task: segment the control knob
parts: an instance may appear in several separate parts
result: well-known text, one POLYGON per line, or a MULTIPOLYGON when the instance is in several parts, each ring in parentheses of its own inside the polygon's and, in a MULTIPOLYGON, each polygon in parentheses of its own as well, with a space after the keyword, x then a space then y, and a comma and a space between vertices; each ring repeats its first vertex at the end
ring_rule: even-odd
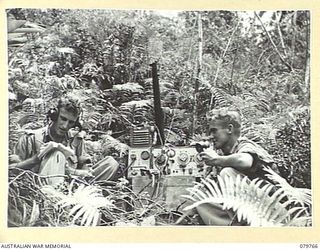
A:
POLYGON ((148 160, 150 157, 150 153, 147 151, 143 151, 141 154, 142 161, 143 160, 148 160))
POLYGON ((163 165, 166 161, 166 156, 163 154, 162 154, 158 156, 156 160, 156 163, 159 165, 163 165))

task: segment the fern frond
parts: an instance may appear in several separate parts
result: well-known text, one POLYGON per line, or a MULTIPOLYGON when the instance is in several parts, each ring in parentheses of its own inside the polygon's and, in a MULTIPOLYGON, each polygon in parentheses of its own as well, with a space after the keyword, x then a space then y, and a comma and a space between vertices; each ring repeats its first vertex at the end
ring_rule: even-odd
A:
POLYGON ((269 167, 264 167, 264 170, 270 174, 265 175, 267 176, 266 177, 275 182, 279 187, 289 198, 293 203, 298 203, 302 205, 312 206, 311 205, 312 201, 311 190, 306 188, 295 188, 290 185, 285 179, 280 176, 269 167))
POLYGON ((102 195, 101 191, 98 187, 94 186, 86 186, 82 184, 77 187, 75 187, 74 179, 70 184, 67 195, 60 192, 56 190, 51 186, 46 186, 42 187, 41 191, 50 197, 54 197, 58 199, 56 204, 61 208, 70 208, 69 212, 69 217, 73 216, 72 223, 76 223, 81 218, 80 225, 89 226, 96 226, 99 221, 100 214, 100 210, 103 208, 112 209, 114 206, 112 201, 102 195), (76 189, 73 191, 74 187, 76 189))
MULTIPOLYGON (((261 188, 262 180, 257 178, 251 181, 246 177, 242 178, 239 174, 236 178, 229 176, 222 177, 218 175, 218 183, 216 183, 212 180, 208 179, 202 180, 201 184, 187 190, 191 194, 183 196, 195 202, 184 209, 187 210, 194 208, 205 203, 217 203, 222 204, 224 210, 231 209, 236 212, 238 221, 245 220, 252 226, 279 226, 292 225, 288 223, 299 218, 302 213, 301 208, 288 208, 290 202, 282 203, 281 202, 286 196, 283 190, 280 189, 273 193, 271 193, 273 187, 270 183, 262 187, 261 188)), ((306 217, 298 220, 302 221, 307 221, 306 217)))
POLYGON ((60 192, 53 187, 54 186, 49 185, 45 185, 40 188, 40 192, 44 194, 45 195, 50 198, 54 198, 54 201, 58 201, 66 197, 66 195, 60 192))
POLYGON ((69 212, 70 215, 72 215, 76 213, 76 214, 73 219, 73 221, 75 221, 84 213, 85 209, 82 205, 83 204, 77 204, 75 205, 74 205, 72 209, 69 212))
POLYGON ((214 108, 219 108, 228 106, 230 102, 229 102, 227 98, 226 98, 229 94, 224 91, 223 90, 216 87, 212 87, 210 90, 210 91, 212 95, 212 103, 214 108))

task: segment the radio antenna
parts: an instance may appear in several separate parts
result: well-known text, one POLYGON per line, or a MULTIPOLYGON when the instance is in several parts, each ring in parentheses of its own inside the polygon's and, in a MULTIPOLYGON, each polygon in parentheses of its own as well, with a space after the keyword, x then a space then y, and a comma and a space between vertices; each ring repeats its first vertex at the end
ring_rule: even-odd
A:
POLYGON ((161 106, 160 91, 158 75, 157 68, 157 62, 153 62, 153 63, 149 65, 152 67, 152 78, 153 86, 154 102, 154 106, 155 122, 157 129, 158 127, 157 140, 156 145, 162 145, 160 144, 164 142, 164 118, 163 111, 161 106))

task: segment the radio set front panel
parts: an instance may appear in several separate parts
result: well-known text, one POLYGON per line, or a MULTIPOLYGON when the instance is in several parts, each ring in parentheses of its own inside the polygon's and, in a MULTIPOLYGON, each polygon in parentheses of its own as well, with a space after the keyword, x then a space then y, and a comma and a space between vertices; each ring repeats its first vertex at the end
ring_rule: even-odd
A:
POLYGON ((205 173, 206 166, 196 149, 193 147, 178 147, 156 146, 154 147, 134 148, 130 148, 129 153, 129 168, 128 177, 143 176, 149 174, 160 174, 171 176, 185 176, 204 177, 205 173))

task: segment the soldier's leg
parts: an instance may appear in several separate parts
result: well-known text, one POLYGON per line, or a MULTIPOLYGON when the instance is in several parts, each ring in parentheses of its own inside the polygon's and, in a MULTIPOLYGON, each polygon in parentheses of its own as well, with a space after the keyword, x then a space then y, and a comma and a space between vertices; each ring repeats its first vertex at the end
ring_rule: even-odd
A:
POLYGON ((92 167, 93 169, 94 180, 99 180, 114 181, 119 167, 119 163, 112 157, 110 156, 108 156, 101 160, 92 167))
POLYGON ((231 224, 232 220, 232 216, 229 212, 222 209, 222 205, 220 204, 206 203, 201 205, 200 205, 196 208, 198 213, 203 221, 206 225, 221 226, 228 226, 231 224))
POLYGON ((236 178, 238 174, 239 175, 240 174, 241 176, 245 176, 242 173, 235 169, 230 167, 226 167, 222 169, 219 174, 223 179, 225 175, 232 176, 230 177, 236 178))
MULTIPOLYGON (((233 221, 233 220, 235 213, 231 210, 223 210, 221 204, 206 203, 201 205, 197 207, 197 211, 206 225, 227 226, 232 224, 235 225, 239 225, 233 221)), ((233 168, 229 167, 227 167, 222 169, 219 175, 223 178, 227 175, 235 178, 238 174, 243 175, 243 174, 233 168)))

